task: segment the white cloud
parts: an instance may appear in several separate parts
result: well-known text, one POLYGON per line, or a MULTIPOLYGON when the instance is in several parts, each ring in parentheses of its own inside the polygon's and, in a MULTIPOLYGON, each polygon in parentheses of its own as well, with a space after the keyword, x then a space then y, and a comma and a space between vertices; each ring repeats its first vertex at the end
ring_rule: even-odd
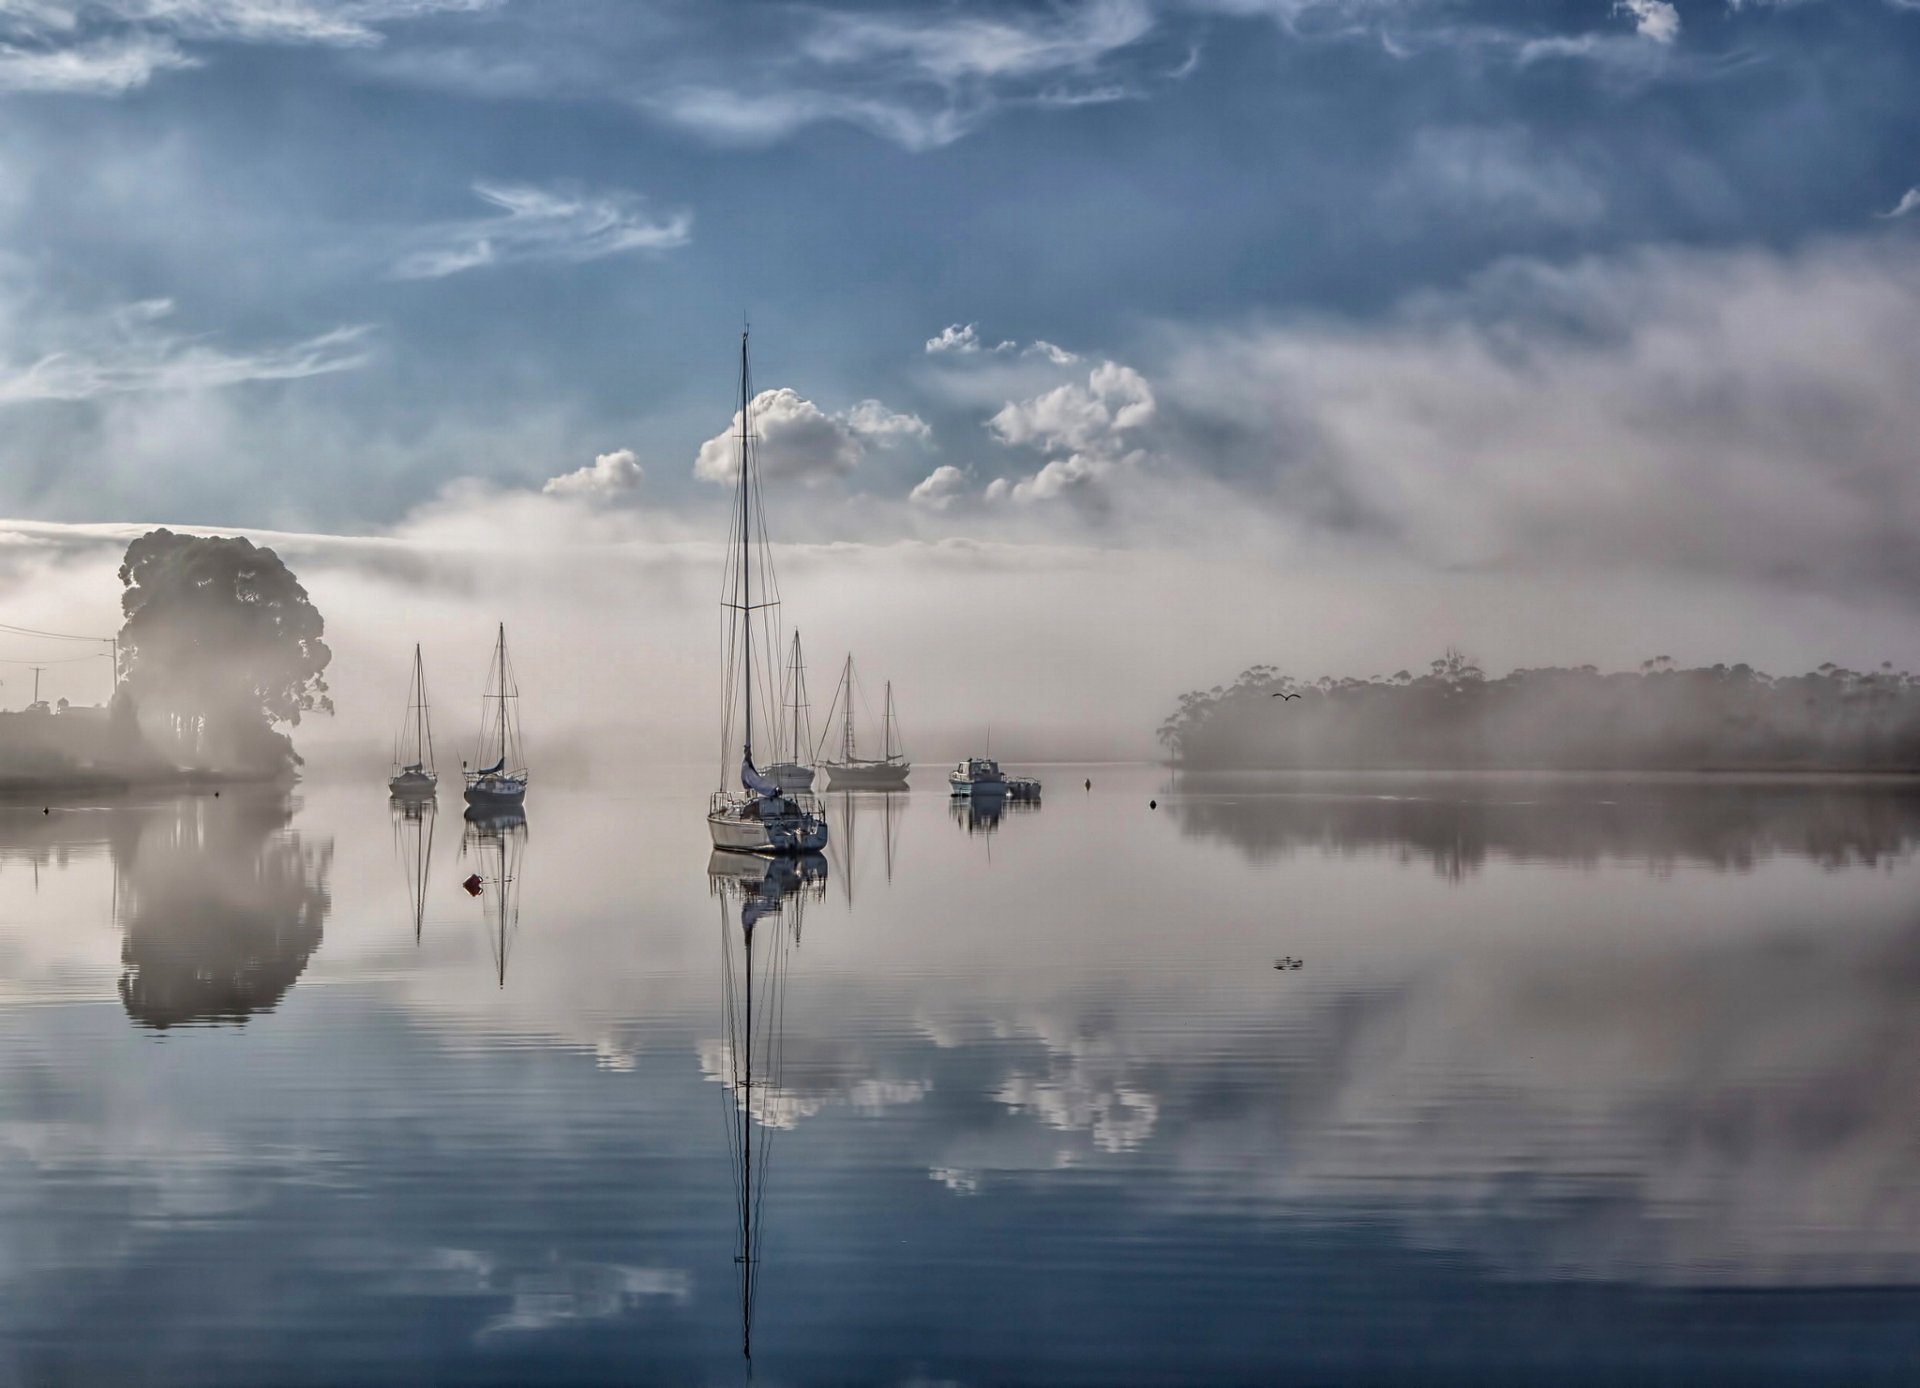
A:
POLYGON ((943 465, 938 467, 912 489, 909 498, 911 503, 936 511, 947 509, 960 493, 965 484, 965 474, 957 466, 943 465))
POLYGON ((538 261, 583 262, 626 252, 660 252, 685 246, 690 241, 692 217, 686 210, 654 215, 640 196, 620 191, 592 194, 543 189, 526 185, 475 183, 474 193, 501 211, 496 216, 427 229, 416 235, 417 246, 399 261, 392 273, 402 279, 436 278, 483 266, 538 261))
POLYGON ((1678 38, 1681 25, 1677 8, 1668 0, 1617 0, 1614 10, 1627 12, 1633 17, 1637 33, 1658 43, 1671 44, 1678 38))
POLYGON ((0 4, 0 91, 116 96, 144 87, 158 71, 198 67, 202 60, 180 46, 223 42, 368 47, 382 43, 382 25, 441 12, 490 8, 497 0, 25 0, 0 4))
POLYGON ((931 427, 915 414, 893 412, 877 400, 868 399, 859 402, 841 416, 847 427, 864 440, 879 446, 891 446, 911 442, 927 443, 931 438, 931 427))
POLYGON ((951 353, 969 354, 981 350, 976 325, 972 323, 963 325, 955 323, 948 326, 934 337, 927 340, 925 350, 928 354, 951 353))
POLYGON ((107 395, 159 391, 199 391, 252 381, 289 380, 353 369, 367 361, 366 326, 344 327, 289 344, 235 352, 212 346, 200 338, 168 331, 162 324, 174 311, 171 300, 150 300, 125 307, 103 322, 80 330, 78 342, 18 367, 0 366, 0 405, 49 400, 79 401, 107 395))
MULTIPOLYGON (((789 387, 761 391, 753 400, 753 430, 757 438, 757 456, 763 477, 813 483, 854 472, 870 447, 893 448, 930 442, 931 427, 914 414, 894 412, 878 400, 867 399, 840 413, 830 415, 789 387)), ((716 483, 731 484, 737 475, 737 447, 741 420, 737 410, 727 430, 702 443, 695 461, 694 476, 716 483)))
POLYGON ((983 79, 1024 78, 1091 69, 1109 55, 1142 40, 1152 31, 1156 19, 1144 0, 1086 0, 1078 5, 1056 8, 1051 17, 1027 22, 955 12, 935 17, 915 9, 892 14, 823 12, 802 47, 809 57, 828 65, 899 65, 944 84, 983 79))
POLYGON ((1894 206, 1887 211, 1878 215, 1887 219, 1905 217, 1920 208, 1920 185, 1907 189, 1894 206))
MULTIPOLYGON (((789 387, 762 391, 753 400, 753 429, 758 437, 757 456, 763 477, 812 483, 853 472, 864 454, 860 440, 844 421, 824 412, 789 387)), ((728 429, 701 444, 694 469, 697 478, 730 485, 737 475, 736 447, 741 421, 737 410, 728 429)))
POLYGON ((1035 446, 1046 450, 1105 451, 1114 448, 1118 436, 1147 424, 1154 417, 1155 401, 1151 387, 1137 370, 1105 360, 1090 373, 1085 387, 1072 382, 1022 402, 1007 402, 989 422, 989 429, 1006 444, 1035 446))
POLYGON ((1058 366, 1072 365, 1080 360, 1078 355, 1045 340, 1037 340, 1024 349, 1023 355, 1037 355, 1058 366))
POLYGON ((612 500, 633 492, 644 478, 644 472, 632 449, 621 449, 597 455, 593 464, 550 478, 542 489, 545 494, 558 497, 598 501, 612 500))
POLYGON ((0 92, 47 93, 116 96, 145 86, 158 71, 193 67, 199 63, 166 37, 139 34, 99 39, 60 47, 26 47, 0 41, 0 92))

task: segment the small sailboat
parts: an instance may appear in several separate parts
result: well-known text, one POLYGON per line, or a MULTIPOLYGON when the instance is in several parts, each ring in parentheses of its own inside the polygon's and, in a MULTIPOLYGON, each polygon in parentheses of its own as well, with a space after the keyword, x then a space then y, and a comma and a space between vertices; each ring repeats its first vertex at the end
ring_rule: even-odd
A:
POLYGON ((416 645, 405 715, 395 743, 394 771, 388 782, 391 796, 403 800, 432 799, 437 791, 427 698, 420 645, 416 645))
POLYGON ((830 721, 835 709, 841 713, 842 725, 841 760, 821 763, 829 776, 829 789, 900 789, 905 787, 912 767, 898 748, 898 731, 890 680, 886 683, 882 727, 882 755, 880 759, 860 758, 856 742, 854 704, 861 701, 853 660, 849 653, 829 716, 830 721))
POLYGON ((787 791, 756 767, 753 755, 754 705, 764 695, 755 685, 755 643, 763 641, 762 678, 770 672, 778 599, 759 497, 747 337, 743 330, 741 341, 737 500, 727 576, 722 605, 728 615, 727 700, 723 728, 722 786, 711 796, 707 818, 715 847, 747 853, 817 853, 827 845, 827 826, 808 793, 787 791), (735 730, 739 730, 738 790, 730 786, 735 730), (756 551, 763 557, 757 574, 754 562, 756 551))
POLYGON ((786 757, 764 768, 764 773, 785 793, 809 791, 815 778, 811 762, 813 746, 805 682, 805 670, 799 633, 796 629, 792 639, 791 656, 783 682, 785 696, 781 713, 783 726, 776 726, 775 755, 786 749, 786 757))
POLYGON ((503 623, 498 632, 487 691, 483 698, 482 726, 475 761, 489 763, 477 769, 465 769, 465 797, 469 806, 480 812, 519 806, 523 802, 529 779, 519 738, 516 708, 518 693, 505 643, 503 623))

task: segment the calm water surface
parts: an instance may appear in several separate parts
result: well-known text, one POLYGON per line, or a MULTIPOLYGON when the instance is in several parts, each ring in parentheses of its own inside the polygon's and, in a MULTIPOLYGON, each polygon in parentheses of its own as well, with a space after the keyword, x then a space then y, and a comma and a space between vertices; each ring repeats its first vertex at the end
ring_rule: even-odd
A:
POLYGON ((828 797, 833 853, 783 870, 714 861, 705 842, 705 775, 660 770, 644 798, 536 786, 523 826, 469 827, 449 794, 436 817, 397 816, 377 785, 0 812, 0 1383, 774 1383, 1914 1383, 1920 1363, 1920 795, 1911 783, 1348 777, 1179 780, 1153 768, 1047 768, 1044 808, 956 814, 930 766, 910 796, 828 797))

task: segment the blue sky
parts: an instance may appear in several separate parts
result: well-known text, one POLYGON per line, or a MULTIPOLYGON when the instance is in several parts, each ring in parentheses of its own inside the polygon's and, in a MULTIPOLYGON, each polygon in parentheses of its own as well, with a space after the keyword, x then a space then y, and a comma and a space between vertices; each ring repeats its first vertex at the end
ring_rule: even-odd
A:
MULTIPOLYGON (((785 538, 813 542, 1079 544, 1317 564, 1329 554, 1427 575, 1509 574, 1517 588, 1621 576, 1693 592, 1692 629, 1711 634, 1784 596, 1880 613, 1874 656, 1920 589, 1920 401, 1919 7, 1901 0, 1519 3, 1453 0, 1053 0, 1049 3, 680 3, 676 0, 0 0, 0 513, 43 522, 146 521, 394 536, 467 507, 506 507, 517 529, 710 536, 724 490, 697 460, 731 415, 737 329, 751 317, 776 518, 785 538)), ((1786 648, 1815 656, 1831 610, 1786 648)), ((1514 654, 1572 656, 1530 638, 1514 654)))
MULTIPOLYGON (((8 401, 6 509, 79 520, 189 511, 213 522, 367 526, 388 523, 459 474, 530 483, 615 448, 634 448, 657 496, 686 492, 691 455, 729 413, 731 336, 745 314, 759 331, 759 376, 835 413, 869 397, 930 424, 942 458, 986 482, 1023 471, 983 426, 994 402, 937 380, 922 344, 949 323, 976 323, 987 344, 1045 342, 1146 367, 1162 334, 1320 314, 1364 327, 1422 292, 1448 293, 1513 256, 1561 263, 1638 246, 1793 250, 1818 237, 1897 234, 1875 220, 1920 179, 1920 12, 1875 0, 1726 5, 1110 0, 1049 4, 886 5, 487 3, 482 0, 25 0, 0 6, 7 374, 15 381, 52 354, 220 354, 234 380, 218 386, 73 386, 80 399, 8 401), (201 466, 184 444, 129 443, 147 409, 217 389, 229 436, 201 466), (237 456, 321 419, 325 438, 282 439, 276 457, 237 456), (136 332, 114 319, 145 303, 155 315, 136 332)), ((926 457, 883 456, 861 480, 879 492, 911 485, 926 457)))

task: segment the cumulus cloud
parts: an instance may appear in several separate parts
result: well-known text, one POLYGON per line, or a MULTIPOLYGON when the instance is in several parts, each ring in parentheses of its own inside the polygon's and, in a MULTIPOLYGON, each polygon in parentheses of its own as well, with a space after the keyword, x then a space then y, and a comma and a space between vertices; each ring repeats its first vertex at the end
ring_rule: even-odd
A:
POLYGON ((594 463, 549 479, 542 489, 545 494, 558 497, 596 501, 610 501, 634 492, 644 478, 644 472, 631 448, 596 455, 594 463))
POLYGON ((965 475, 960 468, 950 465, 940 465, 911 490, 909 499, 912 504, 938 511, 947 509, 961 492, 965 484, 965 475))
POLYGON ((925 350, 928 354, 955 353, 967 354, 977 352, 981 349, 976 324, 970 323, 963 325, 955 323, 948 326, 934 337, 927 340, 925 350))
POLYGON ((1069 383, 1024 401, 1006 403, 989 421, 989 429, 1005 444, 1082 452, 1110 451, 1120 436, 1151 421, 1156 405, 1151 387, 1140 373, 1129 367, 1106 360, 1092 370, 1085 385, 1069 383))
POLYGON ((915 414, 893 412, 877 400, 869 399, 859 402, 841 416, 847 427, 863 439, 881 447, 913 442, 924 443, 931 440, 931 427, 915 414))
POLYGON ((1668 0, 1617 0, 1615 11, 1632 15, 1637 33, 1658 43, 1672 44, 1680 33, 1680 18, 1676 7, 1668 0))
POLYGON ((485 266, 542 261, 578 263, 629 252, 661 252, 685 246, 691 239, 692 214, 683 210, 657 215, 640 196, 620 190, 593 194, 520 185, 478 182, 473 192, 499 210, 498 215, 426 229, 414 236, 417 243, 393 268, 394 277, 405 279, 437 278, 485 266))
MULTIPOLYGON (((890 449, 929 444, 931 440, 931 426, 914 414, 893 411, 876 399, 862 400, 846 411, 830 414, 789 387, 761 391, 753 400, 753 430, 757 440, 757 456, 763 477, 815 483, 853 473, 871 449, 890 449)), ((741 422, 737 410, 727 429, 702 443, 695 462, 695 477, 712 482, 731 485, 737 474, 737 448, 741 422)))
POLYGON ((212 345, 202 338, 171 331, 164 325, 175 309, 171 300, 157 299, 126 306, 100 322, 75 327, 76 341, 20 366, 0 365, 0 405, 49 400, 77 401, 108 395, 143 392, 208 390, 253 381, 289 380, 353 369, 367 361, 366 326, 343 327, 293 343, 238 351, 212 345))

